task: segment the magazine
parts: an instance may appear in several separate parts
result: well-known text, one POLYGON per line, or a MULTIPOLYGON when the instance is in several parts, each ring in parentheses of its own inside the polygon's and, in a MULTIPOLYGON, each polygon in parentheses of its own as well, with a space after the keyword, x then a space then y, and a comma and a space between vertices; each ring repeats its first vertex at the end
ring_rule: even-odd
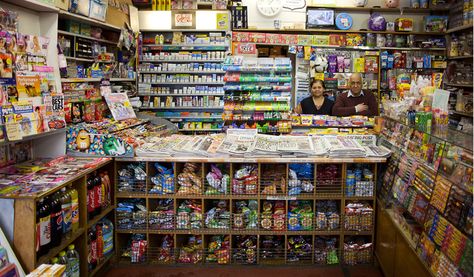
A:
POLYGON ((118 121, 127 119, 136 118, 136 116, 132 106, 131 106, 130 102, 126 93, 112 93, 104 96, 108 106, 114 119, 118 121))
POLYGON ((17 75, 16 77, 16 81, 18 93, 18 100, 31 97, 36 97, 41 96, 40 79, 38 75, 31 76, 27 76, 17 75))
POLYGON ((15 120, 14 118, 14 123, 19 125, 21 134, 20 132, 21 137, 37 134, 38 126, 37 128, 38 123, 38 119, 37 119, 33 110, 33 107, 31 103, 27 101, 19 101, 13 105, 13 109, 15 120))
POLYGON ((12 68, 13 62, 13 58, 12 54, 8 53, 4 53, 0 52, 0 78, 12 78, 13 76, 13 66, 12 68))

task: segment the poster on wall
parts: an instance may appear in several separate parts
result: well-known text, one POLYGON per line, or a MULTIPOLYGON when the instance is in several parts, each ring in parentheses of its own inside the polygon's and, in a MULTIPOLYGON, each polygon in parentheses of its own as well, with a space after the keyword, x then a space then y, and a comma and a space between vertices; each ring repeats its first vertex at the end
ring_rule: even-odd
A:
POLYGON ((195 29, 196 27, 196 16, 194 11, 172 11, 172 29, 195 29))

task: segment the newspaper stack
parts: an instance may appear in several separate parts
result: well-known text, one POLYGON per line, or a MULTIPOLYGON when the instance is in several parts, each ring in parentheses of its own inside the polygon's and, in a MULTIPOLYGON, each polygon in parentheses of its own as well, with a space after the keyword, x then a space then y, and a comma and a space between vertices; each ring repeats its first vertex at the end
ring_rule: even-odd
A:
POLYGON ((329 157, 336 157, 340 158, 351 157, 365 157, 366 155, 364 149, 360 143, 353 139, 342 136, 326 136, 324 138, 330 146, 329 153, 329 157))

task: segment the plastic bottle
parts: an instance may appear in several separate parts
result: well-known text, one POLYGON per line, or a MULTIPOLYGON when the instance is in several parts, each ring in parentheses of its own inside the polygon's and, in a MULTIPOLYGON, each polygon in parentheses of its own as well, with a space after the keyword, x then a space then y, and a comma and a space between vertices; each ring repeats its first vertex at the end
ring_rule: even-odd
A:
POLYGON ((71 196, 64 186, 61 190, 61 199, 60 197, 61 205, 63 222, 62 223, 62 232, 64 237, 69 238, 71 234, 71 223, 72 214, 71 207, 72 205, 71 196))
POLYGON ((94 217, 95 208, 94 191, 94 178, 93 176, 89 176, 87 182, 87 206, 88 218, 91 219, 94 217))
POLYGON ((95 210, 94 215, 98 215, 101 213, 102 207, 102 185, 100 176, 97 173, 94 178, 94 194, 95 206, 95 210))
POLYGON ((64 276, 68 277, 71 276, 70 273, 70 266, 68 262, 68 260, 66 256, 66 252, 65 251, 61 251, 58 256, 59 258, 59 264, 61 264, 66 265, 66 269, 64 273, 64 276))
POLYGON ((109 220, 107 219, 103 219, 102 222, 102 233, 104 246, 103 249, 103 255, 106 256, 112 254, 114 246, 114 237, 113 233, 114 229, 113 223, 109 220))
POLYGON ((100 223, 96 225, 96 229, 97 253, 97 260, 100 261, 103 259, 103 255, 104 243, 103 238, 102 223, 101 225, 100 223))
POLYGON ((37 236, 36 241, 36 247, 37 255, 40 256, 47 252, 51 242, 51 210, 48 199, 44 198, 39 201, 37 208, 37 228, 36 232, 37 236))
POLYGON ((102 202, 101 205, 102 209, 106 209, 108 207, 107 200, 107 192, 105 184, 105 182, 104 177, 103 179, 104 174, 102 171, 99 175, 101 180, 101 198, 102 202))
POLYGON ((59 261, 58 257, 55 257, 51 259, 51 263, 54 264, 58 264, 59 262, 59 261))
POLYGON ((60 198, 60 192, 56 192, 52 197, 51 206, 51 245, 52 247, 59 246, 61 242, 62 236, 62 212, 60 198))
POLYGON ((79 203, 78 192, 76 189, 72 188, 71 188, 69 192, 71 199, 71 220, 72 232, 75 233, 76 233, 79 227, 79 203))
POLYGON ((67 257, 68 262, 70 267, 70 276, 73 277, 79 277, 80 275, 80 258, 79 253, 75 250, 75 246, 76 245, 72 244, 68 246, 67 257))
POLYGON ((89 248, 89 253, 88 258, 89 270, 91 271, 95 269, 97 265, 97 244, 96 233, 94 228, 91 228, 89 231, 89 244, 88 242, 89 248))

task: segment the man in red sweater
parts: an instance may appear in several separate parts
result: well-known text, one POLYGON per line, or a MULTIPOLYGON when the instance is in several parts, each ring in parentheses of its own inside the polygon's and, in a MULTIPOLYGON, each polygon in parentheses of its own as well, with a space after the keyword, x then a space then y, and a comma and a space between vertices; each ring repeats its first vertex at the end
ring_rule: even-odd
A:
POLYGON ((362 77, 360 73, 353 73, 350 78, 350 90, 338 95, 332 110, 334 116, 349 116, 353 115, 376 116, 379 114, 378 111, 377 101, 373 93, 369 92, 364 93, 362 90, 362 83, 363 85, 362 77))

